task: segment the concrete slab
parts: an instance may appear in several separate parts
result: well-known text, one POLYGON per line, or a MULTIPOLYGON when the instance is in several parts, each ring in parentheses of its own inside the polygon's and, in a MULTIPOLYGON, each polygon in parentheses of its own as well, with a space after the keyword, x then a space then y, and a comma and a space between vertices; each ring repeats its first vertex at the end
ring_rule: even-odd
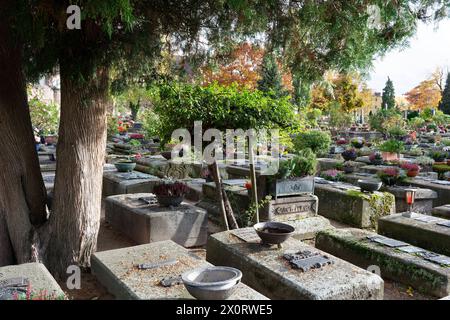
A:
POLYGON ((408 179, 407 184, 411 186, 421 188, 430 189, 436 192, 438 196, 433 202, 434 207, 450 204, 450 185, 446 185, 440 184, 435 180, 425 180, 417 177, 412 179, 408 179))
POLYGON ((147 192, 152 192, 154 186, 162 181, 158 177, 146 174, 140 172, 134 171, 130 173, 124 173, 115 171, 103 172, 103 196, 105 197, 113 195, 124 194, 138 193, 147 192))
POLYGON ((369 193, 362 193, 359 188, 344 190, 339 188, 334 184, 320 184, 316 183, 315 190, 315 194, 319 200, 318 213, 330 219, 360 228, 375 228, 379 217, 391 214, 395 212, 395 199, 391 194, 379 192, 369 193))
POLYGON ((43 264, 37 263, 26 263, 28 264, 15 265, 0 267, 0 283, 4 280, 10 279, 11 278, 24 277, 29 280, 30 286, 32 293, 37 295, 45 293, 45 297, 49 299, 65 299, 65 295, 64 293, 56 281, 43 264))
POLYGON ((417 290, 438 297, 448 296, 450 292, 450 269, 425 260, 413 254, 400 251, 400 250, 379 244, 368 240, 367 237, 377 235, 375 233, 359 229, 334 229, 321 232, 319 232, 316 238, 316 247, 322 250, 339 257, 363 268, 367 268, 370 266, 380 269, 382 278, 390 279, 411 286, 417 290))
MULTIPOLYGON (((97 278, 117 299, 132 300, 136 299, 157 300, 194 299, 185 288, 183 284, 180 284, 165 288, 158 284, 163 278, 172 277, 176 277, 187 271, 199 267, 212 265, 182 247, 171 241, 164 241, 155 243, 102 252, 98 252, 92 256, 92 272, 97 278), (176 265, 166 266, 149 270, 138 270, 135 266, 142 263, 156 263, 169 260, 176 259, 177 261, 176 265)), ((267 298, 242 283, 228 300, 266 300, 267 298)))
POLYGON ((445 205, 433 208, 432 211, 432 215, 446 219, 450 219, 450 203, 449 205, 445 205))
POLYGON ((436 217, 432 217, 420 214, 414 214, 412 218, 402 216, 402 214, 396 214, 390 216, 381 218, 378 223, 378 232, 383 235, 399 240, 439 253, 450 256, 450 227, 440 226, 436 223, 448 223, 448 220, 436 217), (428 222, 416 220, 418 218, 428 219, 426 217, 434 219, 428 222))
POLYGON ((166 240, 172 240, 181 245, 187 247, 200 246, 205 244, 207 240, 207 226, 208 218, 205 210, 188 203, 184 202, 178 207, 162 207, 157 204, 149 205, 138 199, 154 196, 149 193, 134 194, 110 196, 105 199, 105 219, 113 228, 123 233, 133 240, 138 244, 142 244, 166 240))
MULTIPOLYGON (((412 211, 416 212, 430 215, 433 207, 433 202, 437 197, 437 193, 431 189, 417 188, 415 196, 415 202, 412 206, 412 211)), ((408 211, 408 206, 406 202, 406 189, 411 187, 403 186, 388 186, 381 189, 394 195, 396 199, 396 212, 399 213, 408 211)))
POLYGON ((256 242, 245 242, 228 231, 212 235, 208 238, 207 255, 207 260, 216 265, 224 265, 239 268, 243 273, 243 282, 272 299, 308 299, 313 300, 336 299, 383 299, 383 280, 378 276, 333 256, 323 253, 333 260, 334 264, 325 266, 319 269, 315 269, 304 272, 292 269, 287 261, 282 258, 283 254, 289 251, 309 250, 315 252, 323 252, 292 238, 285 242, 282 249, 264 246, 256 242))

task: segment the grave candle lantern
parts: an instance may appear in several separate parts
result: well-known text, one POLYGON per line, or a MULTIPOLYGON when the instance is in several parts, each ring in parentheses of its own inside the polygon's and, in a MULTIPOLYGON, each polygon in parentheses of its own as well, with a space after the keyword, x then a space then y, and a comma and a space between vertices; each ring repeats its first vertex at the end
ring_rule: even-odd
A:
POLYGON ((414 204, 415 200, 416 189, 406 189, 406 202, 408 205, 408 211, 406 214, 406 216, 410 217, 412 213, 412 205, 414 204))

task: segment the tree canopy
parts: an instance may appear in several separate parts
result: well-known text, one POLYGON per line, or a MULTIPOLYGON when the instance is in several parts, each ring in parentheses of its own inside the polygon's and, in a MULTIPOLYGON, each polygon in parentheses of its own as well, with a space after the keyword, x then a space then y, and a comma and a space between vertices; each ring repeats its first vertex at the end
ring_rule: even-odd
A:
POLYGON ((395 108, 396 104, 395 99, 395 91, 394 86, 392 81, 388 76, 388 79, 382 93, 382 108, 385 108, 390 109, 395 108))

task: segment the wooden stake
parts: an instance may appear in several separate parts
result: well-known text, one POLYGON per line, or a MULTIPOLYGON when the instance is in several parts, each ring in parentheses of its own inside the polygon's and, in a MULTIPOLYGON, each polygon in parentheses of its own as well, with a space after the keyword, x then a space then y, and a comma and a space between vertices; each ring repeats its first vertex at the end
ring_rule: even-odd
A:
POLYGON ((255 214, 255 223, 259 223, 259 210, 258 205, 257 186, 256 173, 254 163, 253 145, 251 136, 250 138, 249 136, 249 152, 250 170, 250 174, 252 190, 252 199, 256 209, 255 214))

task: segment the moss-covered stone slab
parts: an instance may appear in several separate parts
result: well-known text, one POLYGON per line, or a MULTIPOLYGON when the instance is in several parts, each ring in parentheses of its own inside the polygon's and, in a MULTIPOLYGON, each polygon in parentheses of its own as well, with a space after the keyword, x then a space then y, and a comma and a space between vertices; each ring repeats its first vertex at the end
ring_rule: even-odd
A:
MULTIPOLYGON (((160 281, 165 278, 172 277, 176 277, 189 270, 201 267, 211 266, 212 265, 184 248, 171 241, 162 241, 160 242, 108 251, 98 252, 92 256, 92 272, 97 278, 108 290, 112 294, 118 299, 129 300, 165 300, 194 299, 187 291, 182 283, 169 287, 164 287, 160 285, 160 281), (135 265, 146 263, 158 263, 174 259, 178 261, 175 265, 170 265, 148 270, 138 270, 135 265)), ((267 300, 266 297, 245 285, 241 283, 233 294, 228 300, 267 300)))
POLYGON ((134 171, 130 173, 124 173, 116 171, 103 172, 103 196, 105 197, 113 195, 125 194, 153 192, 153 187, 161 182, 161 179, 153 175, 147 174, 140 172, 134 171))
MULTIPOLYGON (((396 214, 390 216, 381 218, 378 223, 378 231, 379 233, 392 238, 404 241, 417 246, 449 256, 450 256, 450 227, 438 225, 437 222, 449 222, 447 220, 436 217, 432 217, 437 221, 435 222, 424 222, 413 219, 414 218, 405 217, 401 214, 396 214)), ((413 217, 431 217, 424 215, 415 213, 413 217)))
POLYGON ((316 238, 316 247, 320 249, 366 269, 370 266, 375 266, 379 268, 383 278, 390 279, 410 286, 424 293, 439 297, 443 297, 450 294, 450 268, 444 267, 426 260, 413 254, 403 252, 398 249, 385 246, 378 244, 367 239, 368 236, 374 236, 377 234, 366 230, 356 229, 336 229, 319 232, 316 238))
POLYGON ((243 272, 243 282, 272 299, 303 299, 314 300, 337 299, 341 300, 346 299, 352 300, 359 299, 383 299, 383 280, 376 275, 312 247, 298 240, 292 238, 285 242, 282 249, 264 246, 257 242, 245 242, 228 231, 211 235, 208 240, 207 251, 207 260, 216 265, 223 265, 238 268, 243 272), (307 250, 327 255, 334 263, 318 269, 314 269, 304 272, 292 269, 288 262, 282 257, 285 252, 297 252, 301 250, 307 250))
POLYGON ((56 281, 43 264, 37 263, 26 263, 28 264, 15 265, 0 267, 0 283, 4 280, 21 277, 28 278, 32 295, 39 296, 46 299, 65 299, 65 295, 63 291, 56 281))
POLYGON ((121 232, 137 243, 142 244, 166 240, 171 240, 183 246, 188 247, 200 246, 206 244, 208 227, 207 212, 203 209, 185 202, 176 207, 163 207, 158 204, 149 205, 139 199, 152 197, 153 195, 149 193, 138 193, 112 196, 105 198, 105 219, 113 228, 121 232))
POLYGON ((332 185, 316 184, 315 191, 315 195, 319 198, 318 214, 322 215, 328 218, 353 226, 361 228, 376 228, 378 219, 383 216, 395 213, 395 200, 394 196, 388 193, 379 192, 369 193, 364 193, 358 190, 342 190, 337 188, 332 185))
POLYGON ((324 171, 332 169, 336 169, 336 166, 339 164, 343 164, 344 161, 339 159, 327 158, 319 158, 317 159, 318 163, 318 171, 324 171))
POLYGON ((445 205, 433 208, 432 211, 432 215, 446 219, 450 219, 450 203, 449 205, 445 205))

